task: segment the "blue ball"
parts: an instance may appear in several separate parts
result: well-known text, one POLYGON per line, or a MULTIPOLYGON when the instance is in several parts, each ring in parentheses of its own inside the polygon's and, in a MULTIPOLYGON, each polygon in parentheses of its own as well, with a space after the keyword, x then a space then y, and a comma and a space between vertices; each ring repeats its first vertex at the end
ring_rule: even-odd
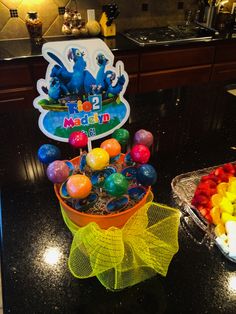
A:
POLYGON ((137 178, 138 182, 144 186, 149 186, 154 185, 157 179, 157 175, 156 171, 153 166, 152 166, 149 164, 144 164, 140 166, 137 171, 137 178))
POLYGON ((38 159, 44 164, 48 164, 52 162, 61 158, 61 152, 59 148, 51 144, 45 144, 41 146, 38 151, 38 159))

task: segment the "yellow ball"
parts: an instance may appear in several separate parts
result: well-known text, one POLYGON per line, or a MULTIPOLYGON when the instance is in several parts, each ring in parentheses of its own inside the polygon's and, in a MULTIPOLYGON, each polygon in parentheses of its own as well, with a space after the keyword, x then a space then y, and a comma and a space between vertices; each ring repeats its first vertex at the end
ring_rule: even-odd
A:
POLYGON ((101 148, 94 148, 87 154, 86 159, 87 165, 93 170, 101 170, 105 168, 105 167, 109 165, 109 159, 110 159, 109 155, 106 150, 105 150, 101 148))

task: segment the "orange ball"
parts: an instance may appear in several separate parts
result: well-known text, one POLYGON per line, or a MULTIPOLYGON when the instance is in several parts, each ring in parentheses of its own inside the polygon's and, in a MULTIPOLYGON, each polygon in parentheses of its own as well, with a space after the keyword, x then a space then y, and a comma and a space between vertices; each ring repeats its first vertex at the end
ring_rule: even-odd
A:
POLYGON ((111 158, 116 156, 120 154, 121 152, 121 146, 119 142, 115 139, 113 138, 105 140, 101 143, 100 147, 106 150, 111 158))
POLYGON ((87 197, 90 193, 92 188, 92 184, 90 180, 86 175, 77 174, 75 175, 70 176, 66 184, 67 191, 69 195, 73 198, 83 199, 87 197))

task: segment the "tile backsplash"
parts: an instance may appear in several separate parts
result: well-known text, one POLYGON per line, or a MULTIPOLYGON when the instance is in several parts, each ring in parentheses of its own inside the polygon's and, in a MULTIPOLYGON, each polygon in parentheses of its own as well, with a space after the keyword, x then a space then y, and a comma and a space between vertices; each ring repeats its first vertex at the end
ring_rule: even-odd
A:
MULTIPOLYGON (((25 38, 29 37, 25 24, 25 18, 28 11, 37 11, 43 23, 43 37, 62 35, 61 29, 63 22, 63 15, 59 15, 59 8, 67 7, 77 9, 81 14, 83 20, 87 21, 87 9, 95 9, 96 15, 96 19, 99 20, 101 15, 101 8, 103 4, 111 3, 114 1, 98 0, 52 0, 0 0, 0 40, 6 39, 25 38)), ((120 14, 116 20, 117 30, 118 32, 128 28, 139 27, 145 27, 160 26, 184 21, 186 11, 190 9, 193 11, 197 10, 199 0, 184 0, 180 1, 172 0, 122 0, 117 0, 116 2, 120 10, 120 14), (142 10, 146 7, 147 11, 142 10)))

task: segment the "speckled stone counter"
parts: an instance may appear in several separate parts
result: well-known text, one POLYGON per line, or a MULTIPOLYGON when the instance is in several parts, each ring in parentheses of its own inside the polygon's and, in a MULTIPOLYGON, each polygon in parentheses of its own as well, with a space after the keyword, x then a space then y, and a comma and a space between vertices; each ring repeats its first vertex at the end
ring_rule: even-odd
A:
MULTIPOLYGON (((192 225, 193 239, 181 225, 179 231, 179 251, 174 257, 165 278, 157 275, 151 279, 130 288, 116 292, 107 291, 95 278, 80 280, 74 278, 68 270, 67 261, 72 237, 62 219, 58 203, 51 184, 45 177, 45 169, 37 159, 37 150, 42 143, 54 143, 60 147, 66 159, 75 156, 75 152, 65 143, 56 143, 46 138, 40 131, 37 124, 38 112, 34 109, 14 108, 14 111, 4 106, 0 112, 1 151, 0 158, 1 200, 1 242, 3 301, 5 313, 102 313, 144 313, 225 313, 230 314, 235 312, 236 285, 236 265, 225 258, 215 246, 209 248, 205 245, 199 245, 196 240, 203 236, 201 231, 192 225), (49 248, 56 248, 59 253, 58 263, 54 265, 44 257, 49 248)), ((167 131, 159 129, 157 121, 161 117, 169 117, 178 124, 183 124, 181 109, 173 105, 174 90, 169 91, 166 95, 156 95, 156 104, 150 111, 149 102, 143 102, 139 99, 130 99, 131 109, 131 119, 125 126, 133 134, 141 127, 152 131, 156 139, 151 161, 157 170, 158 180, 153 190, 156 201, 176 207, 172 194, 170 182, 176 175, 198 169, 236 160, 236 154, 234 149, 236 132, 234 98, 223 89, 209 87, 208 95, 206 92, 207 86, 195 86, 195 91, 202 95, 202 99, 210 106, 210 101, 215 102, 221 92, 221 105, 226 108, 220 124, 212 134, 196 137, 186 134, 183 128, 178 131, 169 129, 167 141, 173 138, 175 142, 185 142, 182 146, 174 145, 167 153, 160 153, 158 149, 158 133, 167 131)), ((182 107, 188 94, 187 105, 195 100, 195 95, 190 87, 181 94, 182 107)), ((206 116, 204 123, 208 124, 210 117, 206 116)))

